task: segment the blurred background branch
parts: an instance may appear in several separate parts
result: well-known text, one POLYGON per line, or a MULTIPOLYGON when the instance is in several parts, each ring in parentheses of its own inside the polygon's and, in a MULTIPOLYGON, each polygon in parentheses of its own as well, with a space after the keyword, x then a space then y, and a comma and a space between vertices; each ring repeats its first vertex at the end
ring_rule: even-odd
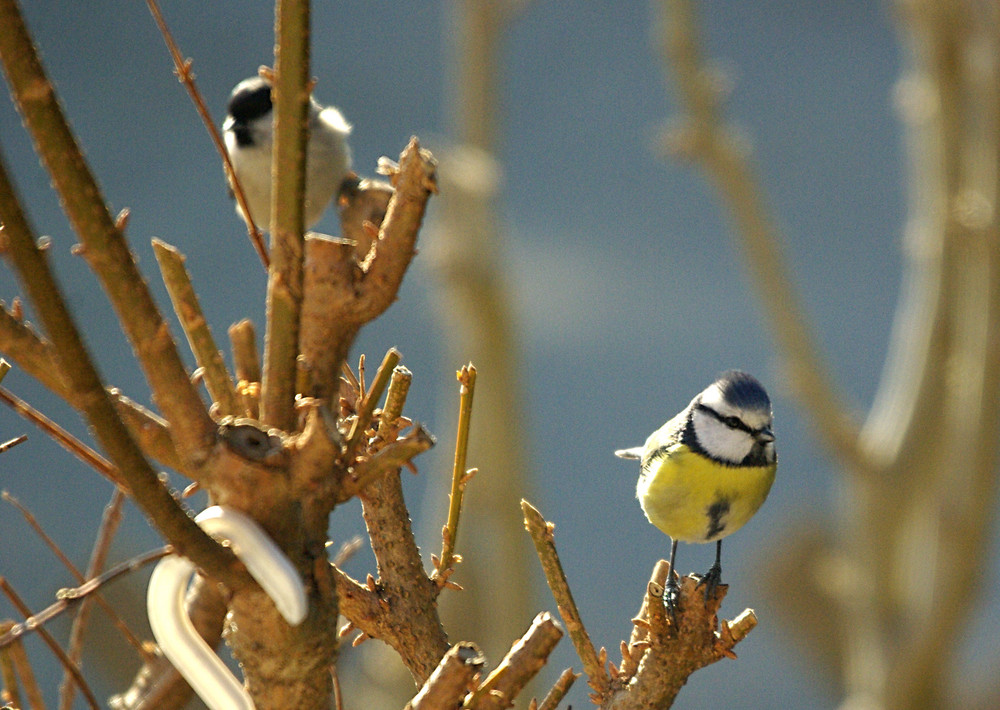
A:
MULTIPOLYGON (((815 536, 801 539, 810 553, 787 552, 812 567, 806 601, 789 600, 786 609, 813 608, 812 613, 790 619, 808 639, 821 640, 820 608, 837 615, 835 630, 843 652, 823 656, 843 683, 843 708, 936 708, 964 706, 967 699, 957 699, 963 676, 956 652, 981 588, 989 531, 995 525, 1000 421, 1000 225, 997 214, 1000 160, 1000 14, 995 6, 961 0, 943 2, 903 1, 895 6, 907 65, 896 89, 897 105, 908 134, 910 195, 902 290, 881 384, 863 429, 857 434, 839 423, 849 421, 840 397, 827 380, 804 333, 804 319, 792 295, 774 218, 769 218, 747 157, 736 151, 709 84, 691 1, 669 0, 661 4, 661 28, 669 69, 676 77, 687 115, 683 131, 673 134, 673 147, 697 160, 715 180, 730 212, 784 357, 794 392, 844 471, 836 534, 817 548, 815 536)), ((800 593, 797 586, 769 585, 779 595, 800 593)))

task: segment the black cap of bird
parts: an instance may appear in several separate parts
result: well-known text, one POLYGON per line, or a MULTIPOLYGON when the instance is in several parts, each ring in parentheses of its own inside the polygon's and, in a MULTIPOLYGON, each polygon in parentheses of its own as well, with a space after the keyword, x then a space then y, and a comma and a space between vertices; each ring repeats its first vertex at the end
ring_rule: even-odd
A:
POLYGON ((678 588, 674 573, 678 542, 717 543, 715 563, 701 581, 705 586, 706 599, 711 597, 721 582, 721 539, 742 527, 758 510, 768 495, 775 477, 777 461, 770 399, 761 383, 749 374, 736 370, 726 372, 694 398, 688 406, 650 435, 643 446, 615 451, 618 457, 641 460, 641 471, 637 486, 637 497, 648 520, 671 538, 670 571, 665 599, 672 611, 678 588))

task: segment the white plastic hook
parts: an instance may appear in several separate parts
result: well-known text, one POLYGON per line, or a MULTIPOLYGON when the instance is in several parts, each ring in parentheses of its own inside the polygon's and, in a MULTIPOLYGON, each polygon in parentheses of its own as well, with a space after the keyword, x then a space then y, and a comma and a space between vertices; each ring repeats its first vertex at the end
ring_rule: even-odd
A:
MULTIPOLYGON (((185 610, 184 599, 195 565, 180 555, 171 555, 158 562, 150 578, 147 591, 147 610, 152 631, 161 650, 196 693, 213 710, 254 710, 254 705, 249 695, 207 643, 198 635, 185 610)), ((301 623, 307 614, 308 603, 302 579, 286 556, 253 519, 231 508, 211 506, 194 519, 208 534, 228 540, 232 550, 274 602, 279 612, 293 626, 301 623)))

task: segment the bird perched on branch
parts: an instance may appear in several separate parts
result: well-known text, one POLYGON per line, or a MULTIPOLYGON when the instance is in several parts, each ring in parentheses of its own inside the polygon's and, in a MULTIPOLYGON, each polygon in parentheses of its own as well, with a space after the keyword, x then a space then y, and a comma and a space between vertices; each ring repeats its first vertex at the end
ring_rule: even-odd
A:
MULTIPOLYGON (((256 226, 265 230, 270 228, 271 206, 273 122, 272 85, 266 78, 257 76, 243 80, 232 90, 223 127, 226 148, 256 226)), ((309 137, 306 166, 306 191, 304 207, 305 228, 309 228, 318 222, 333 196, 339 192, 344 181, 354 175, 350 171, 350 153, 347 141, 351 128, 337 108, 322 107, 310 96, 309 119, 309 137)), ((238 203, 237 212, 246 220, 238 203)))
POLYGON ((768 495, 775 477, 777 463, 771 404, 764 387, 751 375, 738 371, 727 371, 695 397, 687 407, 650 435, 643 446, 615 451, 617 457, 641 460, 641 472, 637 486, 637 497, 648 520, 671 538, 670 569, 665 599, 672 611, 679 591, 674 572, 678 542, 704 543, 717 542, 715 563, 699 582, 705 585, 706 599, 711 597, 721 581, 721 539, 742 527, 758 510, 768 495))

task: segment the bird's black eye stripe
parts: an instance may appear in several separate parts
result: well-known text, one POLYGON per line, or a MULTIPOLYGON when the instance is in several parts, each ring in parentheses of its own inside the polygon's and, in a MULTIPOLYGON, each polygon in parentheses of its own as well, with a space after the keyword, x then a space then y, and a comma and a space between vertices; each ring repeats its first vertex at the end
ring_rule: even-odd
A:
POLYGON ((697 406, 699 410, 707 413, 730 428, 735 429, 739 429, 752 435, 756 432, 736 416, 724 416, 712 408, 700 402, 697 406))

